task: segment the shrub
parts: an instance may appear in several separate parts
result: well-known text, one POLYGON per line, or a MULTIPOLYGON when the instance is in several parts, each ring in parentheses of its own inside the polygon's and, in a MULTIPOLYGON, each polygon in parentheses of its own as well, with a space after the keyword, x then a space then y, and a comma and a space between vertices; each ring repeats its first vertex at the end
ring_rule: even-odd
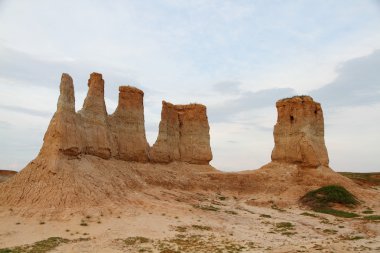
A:
POLYGON ((353 206, 358 204, 359 202, 355 196, 348 191, 344 187, 337 185, 328 185, 330 186, 325 186, 313 191, 307 193, 300 199, 302 203, 307 205, 313 208, 324 208, 329 206, 333 203, 341 204, 347 206, 353 206))

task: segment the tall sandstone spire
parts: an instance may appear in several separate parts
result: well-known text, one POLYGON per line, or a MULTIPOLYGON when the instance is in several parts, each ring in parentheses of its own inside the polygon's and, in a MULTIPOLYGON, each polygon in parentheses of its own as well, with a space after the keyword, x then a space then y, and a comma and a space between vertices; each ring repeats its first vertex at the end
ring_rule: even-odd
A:
POLYGON ((62 153, 66 155, 75 156, 81 152, 81 139, 82 135, 78 127, 77 116, 75 112, 75 102, 73 80, 68 74, 63 73, 61 78, 60 89, 60 94, 57 105, 57 110, 53 117, 45 134, 44 139, 44 143, 40 153, 58 154, 62 153))
POLYGON ((116 143, 117 151, 115 157, 122 160, 142 162, 147 162, 149 158, 148 159, 149 146, 146 139, 144 120, 144 110, 143 99, 144 95, 143 91, 131 86, 119 86, 119 100, 117 108, 113 115, 109 116, 109 122, 115 143, 116 143))
POLYGON ((324 122, 322 109, 320 104, 316 102, 309 96, 296 96, 296 97, 279 100, 276 104, 278 115, 277 122, 274 128, 274 136, 275 146, 272 152, 272 161, 291 163, 295 163, 305 167, 317 167, 321 165, 328 166, 329 160, 324 138, 324 122))
POLYGON ((75 102, 73 80, 68 74, 62 74, 57 110, 44 137, 44 145, 40 152, 45 152, 77 157, 82 154, 95 156, 105 159, 113 158, 126 161, 167 163, 175 161, 181 161, 194 164, 208 164, 212 157, 210 145, 209 127, 205 106, 197 104, 185 105, 175 105, 163 102, 158 138, 154 146, 150 148, 146 138, 144 119, 143 91, 131 86, 119 86, 119 104, 112 115, 107 114, 104 96, 104 81, 101 74, 92 73, 88 82, 88 92, 81 110, 76 114, 75 109, 75 102))

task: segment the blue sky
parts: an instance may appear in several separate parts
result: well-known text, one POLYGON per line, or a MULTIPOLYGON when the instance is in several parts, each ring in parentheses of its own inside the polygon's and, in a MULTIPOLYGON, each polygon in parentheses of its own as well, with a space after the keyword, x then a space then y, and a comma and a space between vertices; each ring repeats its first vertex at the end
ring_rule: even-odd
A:
POLYGON ((339 171, 379 171, 380 165, 378 143, 380 139, 380 79, 378 73, 380 64, 380 2, 362 0, 306 1, 189 1, 168 0, 154 1, 22 1, 0 0, 0 169, 20 169, 36 156, 42 143, 43 135, 55 110, 61 72, 68 72, 74 79, 77 109, 81 108, 86 92, 88 75, 94 71, 102 73, 106 83, 106 100, 108 113, 112 113, 117 104, 118 86, 127 84, 139 87, 145 91, 145 116, 148 141, 152 145, 157 136, 162 99, 181 104, 195 102, 207 105, 211 128, 211 140, 214 157, 212 164, 219 169, 228 171, 258 168, 268 162, 273 145, 272 129, 276 119, 275 100, 297 94, 310 94, 322 104, 325 113, 326 141, 332 168, 339 171))

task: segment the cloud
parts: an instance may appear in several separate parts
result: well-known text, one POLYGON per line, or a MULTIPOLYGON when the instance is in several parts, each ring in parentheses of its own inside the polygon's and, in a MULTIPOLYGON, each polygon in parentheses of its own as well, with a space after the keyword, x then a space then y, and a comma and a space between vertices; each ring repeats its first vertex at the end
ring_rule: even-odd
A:
POLYGON ((235 98, 226 100, 221 103, 208 106, 208 112, 210 119, 210 121, 214 123, 219 122, 226 122, 230 121, 234 119, 239 115, 246 112, 257 110, 267 107, 273 107, 276 101, 282 98, 292 96, 297 92, 291 88, 275 88, 271 89, 260 90, 255 92, 249 91, 243 91, 239 90, 239 95, 235 98))
POLYGON ((311 95, 317 100, 328 106, 354 106, 375 104, 380 102, 380 77, 379 73, 380 67, 380 49, 371 54, 363 57, 353 59, 345 62, 340 65, 337 70, 338 74, 337 78, 335 80, 319 89, 312 91, 311 95))
MULTIPOLYGON (((50 118, 52 115, 52 113, 48 111, 36 110, 22 107, 16 106, 4 105, 0 104, 0 109, 20 113, 26 114, 28 115, 41 117, 46 118, 50 118)), ((0 124, 1 126, 1 121, 0 124)))
POLYGON ((236 94, 240 93, 240 87, 239 89, 240 83, 241 82, 235 81, 221 81, 223 82, 219 82, 213 85, 213 89, 218 92, 222 94, 236 94))

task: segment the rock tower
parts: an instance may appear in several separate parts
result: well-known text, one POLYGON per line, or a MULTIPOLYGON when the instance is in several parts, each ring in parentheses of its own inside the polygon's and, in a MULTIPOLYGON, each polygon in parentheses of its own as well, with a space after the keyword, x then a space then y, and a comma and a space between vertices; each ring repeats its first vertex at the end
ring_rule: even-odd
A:
POLYGON ((305 167, 309 167, 328 166, 329 160, 324 138, 324 122, 322 109, 320 104, 316 102, 309 96, 295 96, 295 97, 284 99, 277 101, 276 106, 278 114, 277 122, 274 128, 274 137, 275 145, 271 156, 273 161, 298 164, 305 167))
POLYGON ((209 164, 212 158, 208 120, 205 106, 200 104, 180 105, 174 105, 163 101, 161 120, 157 141, 151 149, 146 139, 144 119, 143 91, 131 86, 119 86, 119 99, 117 108, 111 116, 107 114, 104 96, 104 81, 100 73, 92 73, 88 82, 88 92, 82 108, 79 112, 75 113, 75 101, 73 79, 67 74, 62 74, 57 110, 52 119, 44 138, 44 144, 40 152, 44 153, 77 157, 83 154, 91 155, 106 159, 114 158, 120 160, 139 162, 167 163, 177 161, 186 162, 192 164, 209 164))

